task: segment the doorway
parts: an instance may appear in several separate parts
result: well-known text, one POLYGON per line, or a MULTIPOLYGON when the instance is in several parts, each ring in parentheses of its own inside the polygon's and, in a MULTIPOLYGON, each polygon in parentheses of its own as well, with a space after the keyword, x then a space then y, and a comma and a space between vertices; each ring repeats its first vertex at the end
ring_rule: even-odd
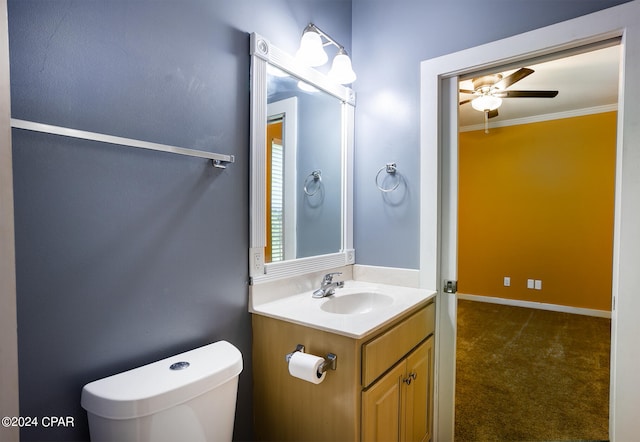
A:
POLYGON ((633 97, 640 93, 640 87, 632 80, 640 75, 640 40, 628 36, 640 34, 640 2, 636 1, 485 45, 422 62, 421 123, 421 268, 421 286, 438 291, 437 304, 438 314, 436 336, 436 440, 452 440, 454 416, 456 296, 442 292, 443 280, 456 279, 457 202, 456 172, 457 168, 457 77, 481 69, 490 69, 616 37, 621 37, 622 62, 621 67, 616 168, 616 192, 614 228, 612 338, 610 413, 610 440, 632 439, 638 430, 635 408, 636 399, 640 393, 640 382, 635 375, 640 351, 634 344, 635 337, 640 334, 640 326, 635 319, 640 312, 640 299, 634 296, 640 288, 636 270, 640 257, 640 233, 633 226, 640 224, 640 202, 636 197, 640 190, 640 183, 633 179, 634 173, 640 170, 640 156, 632 140, 640 138, 640 104, 633 97))
POLYGON ((265 263, 278 262, 294 259, 297 255, 296 225, 297 221, 296 203, 297 199, 296 185, 297 177, 296 173, 297 151, 298 101, 297 97, 292 97, 267 104, 267 123, 266 150, 267 154, 266 193, 266 233, 267 241, 265 249, 265 263))
POLYGON ((616 143, 616 116, 619 56, 618 41, 609 46, 536 63, 523 62, 523 68, 471 75, 473 80, 460 81, 459 185, 458 198, 458 290, 456 372, 456 440, 480 440, 484 437, 507 439, 518 433, 524 439, 608 439, 608 413, 611 280, 616 143), (490 97, 506 96, 491 117, 468 101, 477 97, 490 97), (593 337, 591 346, 583 345, 579 336, 590 336, 594 329, 602 331, 593 337), (487 404, 477 409, 480 398, 487 404), (517 416, 532 417, 518 422, 517 416))

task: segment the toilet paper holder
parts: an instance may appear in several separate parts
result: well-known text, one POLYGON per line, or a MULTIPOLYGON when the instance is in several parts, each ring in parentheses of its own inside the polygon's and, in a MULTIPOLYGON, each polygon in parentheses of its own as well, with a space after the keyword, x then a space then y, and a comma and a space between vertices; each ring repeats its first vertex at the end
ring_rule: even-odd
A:
MULTIPOLYGON (((329 370, 336 370, 337 362, 337 355, 332 353, 328 353, 324 358, 324 363, 320 367, 320 373, 323 373, 329 370)), ((296 349, 293 351, 285 355, 285 359, 288 364, 292 356, 296 352, 300 352, 305 353, 305 346, 297 343, 296 349)))

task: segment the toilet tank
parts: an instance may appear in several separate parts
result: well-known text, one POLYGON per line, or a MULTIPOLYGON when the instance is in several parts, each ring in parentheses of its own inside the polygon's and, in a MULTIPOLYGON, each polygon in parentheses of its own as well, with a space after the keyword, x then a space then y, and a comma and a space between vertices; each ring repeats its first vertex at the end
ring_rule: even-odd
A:
POLYGON ((232 441, 237 393, 238 377, 243 368, 241 352, 227 341, 219 341, 214 343, 118 374, 89 383, 82 390, 81 405, 87 411, 91 441, 232 441))

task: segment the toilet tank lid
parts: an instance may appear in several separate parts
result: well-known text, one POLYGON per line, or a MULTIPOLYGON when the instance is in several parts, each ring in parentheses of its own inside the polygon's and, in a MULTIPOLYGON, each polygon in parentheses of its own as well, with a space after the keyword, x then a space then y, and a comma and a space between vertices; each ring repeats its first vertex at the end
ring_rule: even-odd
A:
POLYGON ((243 368, 242 355, 236 347, 225 341, 219 341, 214 343, 143 366, 89 383, 82 389, 81 404, 84 409, 96 415, 113 419, 131 419, 155 413, 187 401, 209 391, 239 375, 243 368), (188 367, 181 369, 170 369, 172 365, 180 362, 188 362, 188 367))

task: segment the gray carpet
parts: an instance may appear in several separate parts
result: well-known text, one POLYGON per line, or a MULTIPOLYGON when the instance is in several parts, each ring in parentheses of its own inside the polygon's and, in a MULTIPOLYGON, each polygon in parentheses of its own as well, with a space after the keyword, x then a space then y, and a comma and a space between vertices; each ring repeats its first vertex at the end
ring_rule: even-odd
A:
POLYGON ((610 320, 601 318, 470 301, 460 300, 458 305, 455 434, 456 442, 477 441, 521 441, 608 440, 610 320))

